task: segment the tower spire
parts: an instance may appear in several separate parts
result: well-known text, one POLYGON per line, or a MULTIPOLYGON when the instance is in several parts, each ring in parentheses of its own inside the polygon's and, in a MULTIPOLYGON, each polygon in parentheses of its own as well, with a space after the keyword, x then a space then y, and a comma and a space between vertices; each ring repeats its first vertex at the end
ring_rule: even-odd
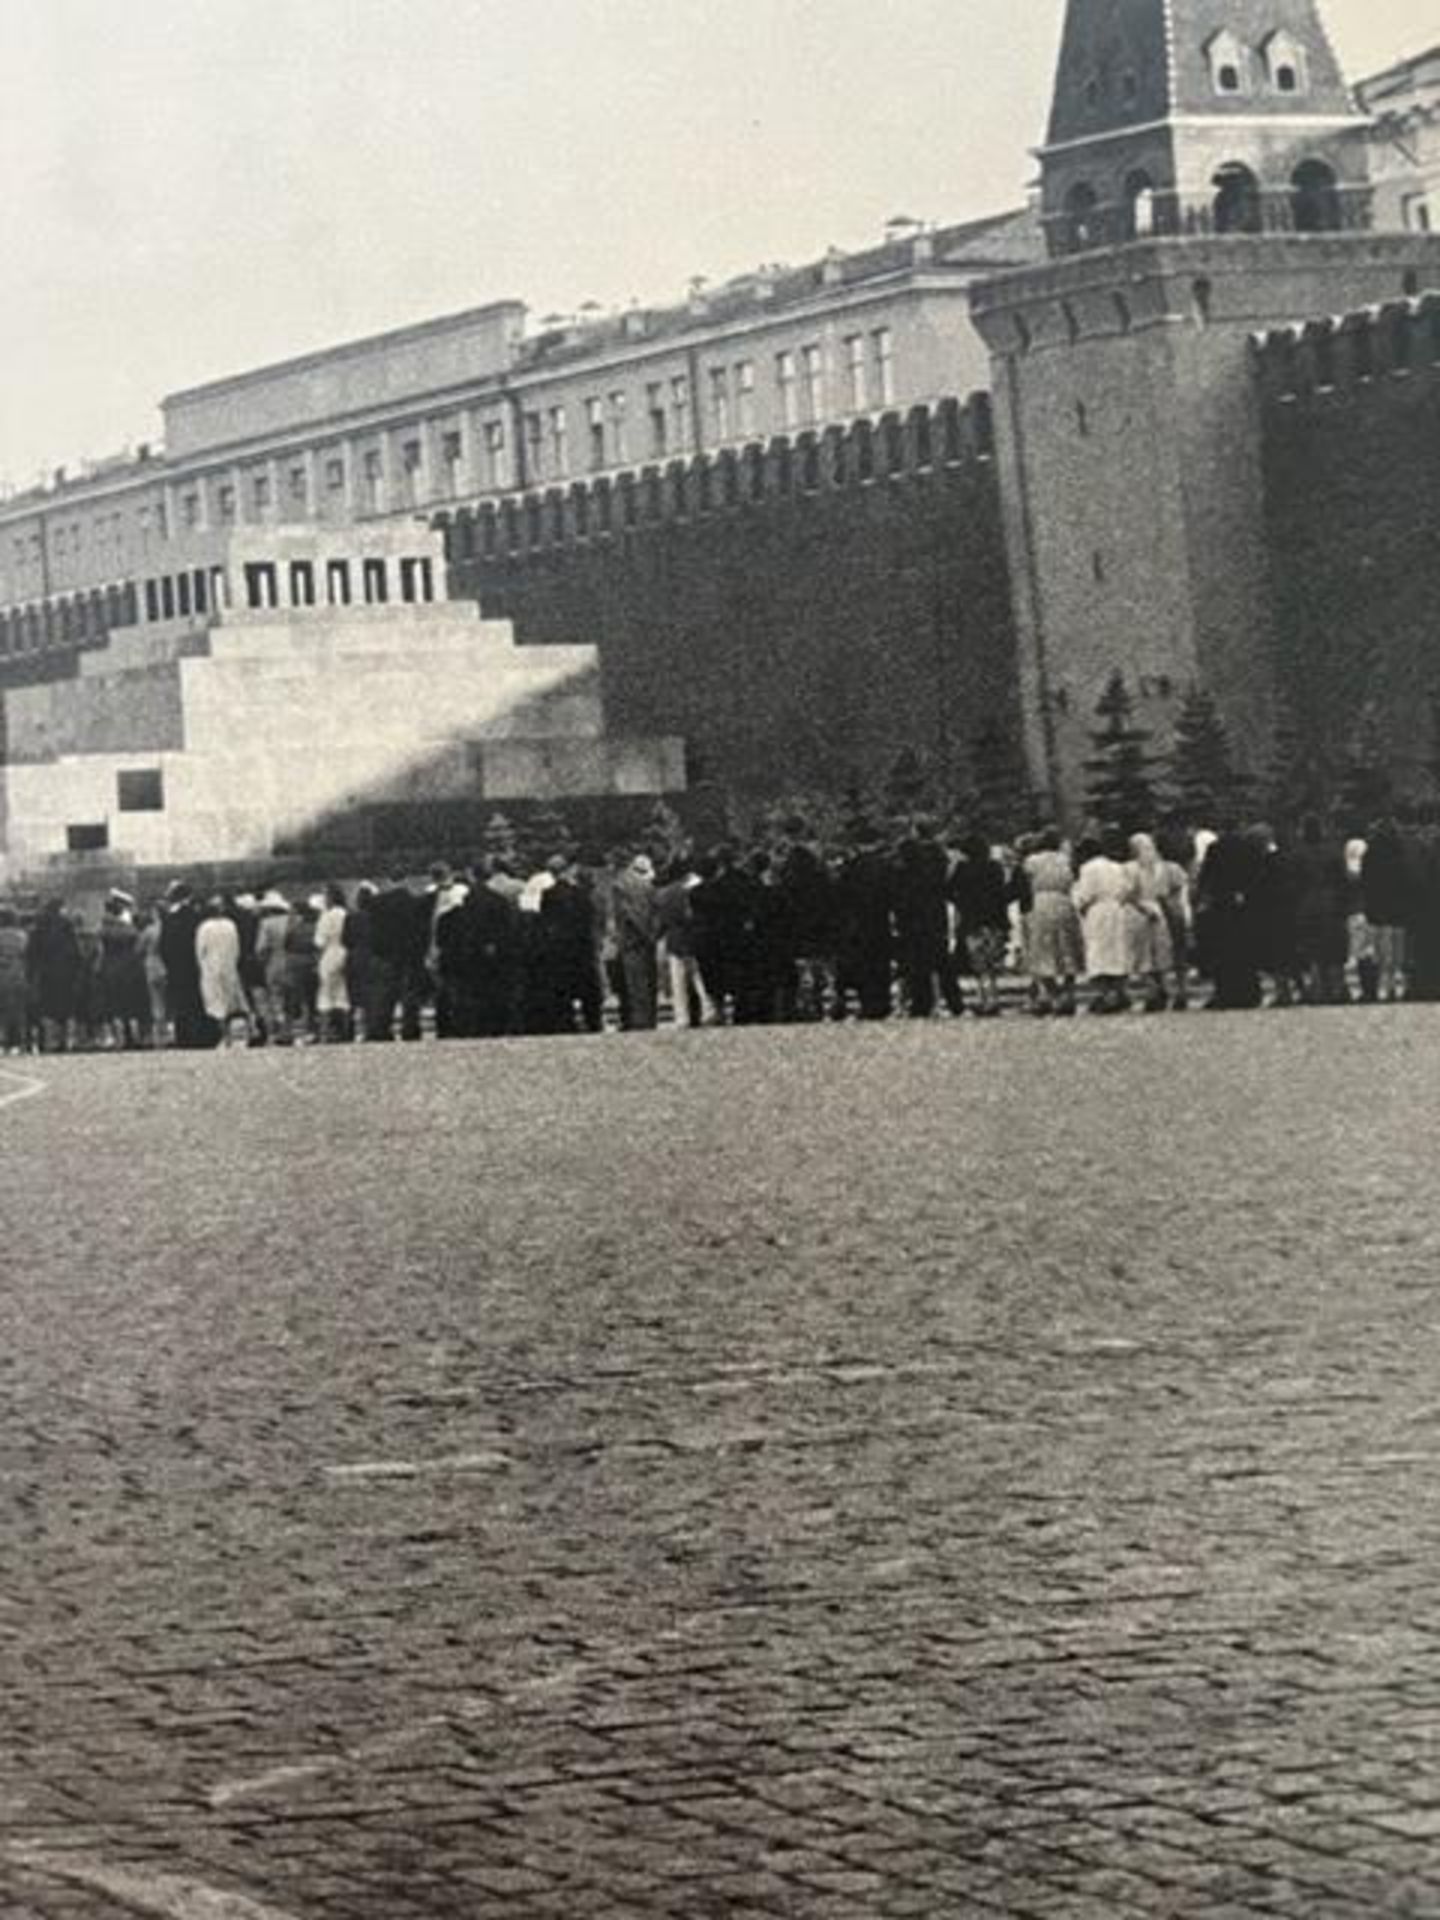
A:
POLYGON ((1370 193, 1364 128, 1314 0, 1068 0, 1047 139, 1040 152, 1044 215, 1052 253, 1061 254, 1157 234, 1259 233, 1363 228, 1369 224, 1370 193))

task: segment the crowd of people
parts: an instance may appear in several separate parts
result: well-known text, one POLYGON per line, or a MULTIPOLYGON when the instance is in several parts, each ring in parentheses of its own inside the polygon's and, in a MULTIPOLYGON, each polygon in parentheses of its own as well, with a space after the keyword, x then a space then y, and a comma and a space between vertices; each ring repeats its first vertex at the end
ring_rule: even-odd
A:
POLYGON ((1363 839, 1335 837, 1315 818, 1282 839, 1266 826, 1154 835, 1099 828, 1070 842, 1052 828, 1000 847, 980 832, 947 833, 924 817, 891 838, 861 826, 842 852, 826 846, 797 817, 758 847, 621 851, 596 866, 561 851, 531 871, 498 854, 463 872, 438 864, 422 882, 403 875, 288 897, 277 888, 207 894, 181 880, 151 904, 111 892, 95 923, 56 897, 28 910, 0 903, 0 1043, 7 1052, 327 1043, 602 1031, 609 1016, 624 1030, 758 1024, 857 1017, 999 1016, 1007 1005, 1043 1017, 1293 1005, 1440 998, 1440 832, 1378 820, 1363 839))

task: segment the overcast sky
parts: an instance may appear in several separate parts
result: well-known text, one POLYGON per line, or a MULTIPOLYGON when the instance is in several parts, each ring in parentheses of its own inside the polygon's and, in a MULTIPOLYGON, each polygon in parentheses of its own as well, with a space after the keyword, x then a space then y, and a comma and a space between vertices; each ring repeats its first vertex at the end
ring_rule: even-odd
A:
MULTIPOLYGON (((28 483, 41 469, 158 435, 156 403, 166 391, 346 338, 504 296, 523 297, 535 312, 676 297, 693 274, 719 279, 765 260, 797 260, 871 240, 891 214, 954 220, 1016 203, 1043 123, 1063 0, 183 0, 0 0, 0 261, 0 479, 28 483)), ((1327 17, 1352 77, 1440 38, 1440 0, 1328 0, 1327 17)))

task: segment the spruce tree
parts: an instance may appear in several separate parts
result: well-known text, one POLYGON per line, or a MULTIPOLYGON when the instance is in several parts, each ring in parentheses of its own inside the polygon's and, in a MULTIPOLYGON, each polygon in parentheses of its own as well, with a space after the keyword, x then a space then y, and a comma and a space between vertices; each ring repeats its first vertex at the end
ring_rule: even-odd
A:
POLYGON ((1304 814, 1325 811, 1329 784, 1321 757, 1304 737, 1293 706, 1283 695, 1277 700, 1266 773, 1262 790, 1265 809, 1271 821, 1284 830, 1291 831, 1304 814))
POLYGON ((1197 687, 1187 695, 1177 719, 1169 769, 1169 791, 1173 809, 1187 829, 1212 828, 1237 814, 1248 782, 1235 772, 1228 734, 1223 719, 1211 694, 1197 687))
POLYGON ((1096 819, 1131 833, 1154 827, 1159 812, 1152 777, 1157 762, 1148 750, 1152 735, 1135 723, 1133 703, 1121 671, 1114 671, 1094 711, 1103 725, 1090 731, 1094 754, 1083 764, 1087 779, 1087 802, 1096 819))
POLYGON ((995 839, 1006 840, 1029 825, 1033 806, 1028 774, 1015 730, 991 719, 975 737, 971 751, 973 782, 967 809, 980 827, 995 839))
POLYGON ((1378 715, 1372 703, 1367 703, 1360 713, 1350 740, 1340 786, 1340 803, 1345 819, 1360 832, 1391 809, 1394 796, 1393 782, 1387 761, 1385 742, 1378 715))
POLYGON ((497 812, 487 821, 483 837, 484 851, 487 857, 513 864, 518 862, 519 850, 516 830, 511 820, 503 812, 497 812))
POLYGON ((647 849, 655 865, 662 870, 674 862, 688 848, 688 836, 679 814, 662 799, 656 801, 647 823, 645 836, 647 849))
POLYGON ((934 803, 933 781, 924 759, 915 748, 908 746, 901 751, 886 777, 882 797, 885 810, 894 825, 903 831, 915 816, 930 811, 934 803))
POLYGON ((536 870, 555 854, 568 856, 574 851, 575 841, 564 815, 552 804, 547 804, 531 818, 526 836, 528 866, 536 870))
POLYGON ((874 838, 876 830, 876 811, 862 781, 854 776, 845 785, 840 808, 837 835, 840 844, 846 851, 852 851, 874 838))

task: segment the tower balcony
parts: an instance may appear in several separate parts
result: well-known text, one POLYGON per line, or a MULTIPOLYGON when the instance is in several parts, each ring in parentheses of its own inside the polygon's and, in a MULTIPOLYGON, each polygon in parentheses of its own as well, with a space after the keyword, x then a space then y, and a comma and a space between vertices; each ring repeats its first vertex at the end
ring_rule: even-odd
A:
POLYGON ((1140 185, 1122 199, 1104 203, 1073 193, 1065 205, 1042 215, 1050 257, 1061 258, 1151 239, 1203 239, 1235 235, 1264 236, 1370 232, 1373 228, 1373 190, 1368 183, 1342 184, 1326 169, 1318 167, 1310 177, 1298 177, 1283 188, 1262 187, 1245 168, 1224 169, 1212 184, 1211 196, 1200 199, 1178 190, 1159 191, 1140 185))

